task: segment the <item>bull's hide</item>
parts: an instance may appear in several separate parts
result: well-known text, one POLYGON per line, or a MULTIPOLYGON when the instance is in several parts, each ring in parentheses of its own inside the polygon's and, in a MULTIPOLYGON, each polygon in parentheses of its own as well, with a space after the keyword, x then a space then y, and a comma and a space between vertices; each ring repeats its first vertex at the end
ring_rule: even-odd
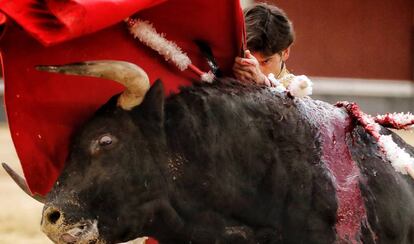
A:
MULTIPOLYGON (((44 212, 42 228, 50 238, 56 241, 71 240, 75 243, 109 243, 125 241, 141 236, 153 236, 163 243, 407 243, 414 243, 414 210, 413 183, 411 179, 395 172, 370 135, 346 114, 345 110, 308 98, 299 99, 254 85, 244 85, 232 80, 223 80, 211 85, 205 84, 183 89, 181 93, 164 100, 161 82, 157 82, 147 94, 143 103, 129 112, 116 107, 116 96, 98 111, 93 118, 80 129, 74 138, 66 166, 50 194, 44 212)), ((393 138, 413 156, 413 148, 404 143, 397 135, 393 138)), ((392 133, 384 128, 383 133, 392 133)))

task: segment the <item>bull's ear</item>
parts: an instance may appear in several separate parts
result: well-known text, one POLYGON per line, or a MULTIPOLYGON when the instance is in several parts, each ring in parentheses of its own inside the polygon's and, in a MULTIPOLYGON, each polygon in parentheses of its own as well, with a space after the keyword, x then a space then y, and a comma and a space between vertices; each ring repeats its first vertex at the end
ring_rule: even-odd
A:
POLYGON ((144 99, 142 103, 133 110, 132 112, 138 116, 137 120, 138 119, 144 119, 152 124, 159 124, 163 123, 164 117, 164 89, 161 80, 157 80, 152 86, 146 94, 144 99))

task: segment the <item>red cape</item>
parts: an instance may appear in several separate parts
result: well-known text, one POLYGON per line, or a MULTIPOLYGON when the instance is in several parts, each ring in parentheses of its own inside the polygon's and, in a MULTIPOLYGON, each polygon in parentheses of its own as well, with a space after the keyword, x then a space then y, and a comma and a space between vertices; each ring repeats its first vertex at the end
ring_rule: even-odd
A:
POLYGON ((0 46, 5 84, 5 97, 7 116, 13 140, 28 184, 33 193, 46 194, 51 188, 62 168, 67 157, 69 141, 73 132, 113 95, 122 91, 123 87, 111 81, 99 79, 68 76, 39 72, 34 69, 35 64, 61 64, 88 60, 111 59, 128 61, 137 64, 147 71, 152 83, 159 77, 163 80, 167 93, 178 91, 179 86, 190 85, 192 80, 199 78, 189 70, 181 72, 174 65, 167 63, 157 53, 142 45, 130 35, 123 20, 134 13, 142 19, 152 22, 157 31, 166 34, 166 38, 175 42, 186 52, 195 65, 206 71, 208 67, 193 40, 203 40, 210 45, 225 75, 230 75, 234 57, 240 53, 244 23, 239 0, 169 0, 165 1, 103 0, 77 0, 59 1, 47 0, 43 1, 31 0, 0 0, 0 10, 7 16, 0 42, 0 46))

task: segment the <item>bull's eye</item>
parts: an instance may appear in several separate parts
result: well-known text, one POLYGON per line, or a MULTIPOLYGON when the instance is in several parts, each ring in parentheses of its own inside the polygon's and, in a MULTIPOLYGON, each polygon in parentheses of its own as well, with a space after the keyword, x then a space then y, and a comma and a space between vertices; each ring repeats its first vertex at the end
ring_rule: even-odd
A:
POLYGON ((116 136, 112 135, 113 134, 105 133, 107 134, 102 134, 98 137, 97 137, 91 142, 90 147, 90 151, 92 155, 99 155, 101 151, 102 152, 104 151, 111 150, 117 144, 116 142, 118 141, 116 136))
POLYGON ((113 141, 112 140, 111 136, 107 135, 102 136, 99 140, 99 145, 102 147, 106 146, 111 145, 113 141))

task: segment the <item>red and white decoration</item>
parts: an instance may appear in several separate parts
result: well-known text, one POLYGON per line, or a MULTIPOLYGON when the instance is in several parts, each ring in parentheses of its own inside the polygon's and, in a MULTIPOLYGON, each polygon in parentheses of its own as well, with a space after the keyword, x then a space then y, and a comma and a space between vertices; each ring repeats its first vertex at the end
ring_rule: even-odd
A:
POLYGON ((203 81, 211 83, 214 79, 215 75, 211 72, 202 72, 200 69, 193 65, 189 57, 181 49, 177 44, 171 41, 166 39, 166 35, 163 33, 158 33, 154 27, 149 21, 145 21, 140 19, 136 19, 128 18, 126 21, 131 34, 140 41, 147 46, 156 51, 165 58, 166 61, 171 61, 179 70, 183 71, 189 68, 194 72, 200 76, 203 81))
POLYGON ((356 103, 342 102, 338 102, 336 106, 345 108, 352 117, 356 119, 365 129, 370 134, 376 139, 386 158, 390 161, 396 172, 399 172, 403 174, 409 174, 414 180, 414 158, 409 155, 406 151, 398 146, 394 141, 391 135, 380 135, 381 126, 396 129, 407 129, 413 126, 414 116, 410 113, 405 114, 401 113, 388 114, 384 115, 379 115, 374 118, 373 117, 362 112, 356 103))

